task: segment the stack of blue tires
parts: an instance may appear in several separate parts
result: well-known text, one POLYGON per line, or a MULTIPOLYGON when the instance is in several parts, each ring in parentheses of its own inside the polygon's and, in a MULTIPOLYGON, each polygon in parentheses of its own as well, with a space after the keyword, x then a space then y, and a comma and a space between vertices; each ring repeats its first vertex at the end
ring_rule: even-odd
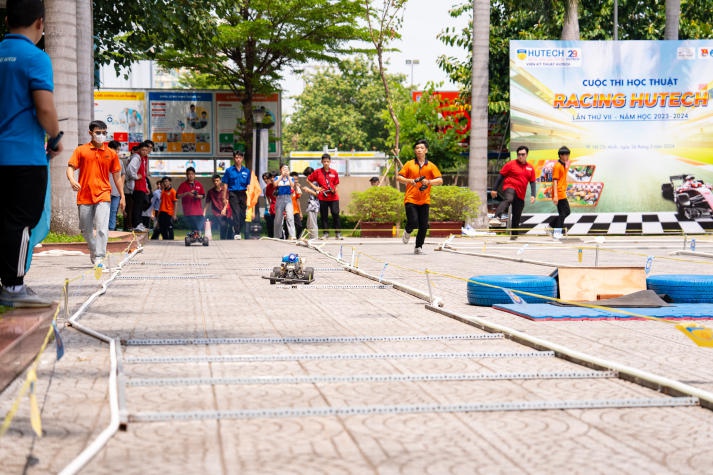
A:
POLYGON ((647 289, 652 290, 660 295, 667 295, 671 299, 673 303, 713 303, 713 275, 679 274, 664 274, 646 277, 647 289))
MULTIPOLYGON (((493 287, 478 284, 481 283, 513 290, 524 291, 542 296, 556 298, 558 293, 556 279, 549 276, 527 275, 508 275, 484 275, 474 276, 469 279, 467 286, 467 296, 469 305, 490 306, 497 304, 506 304, 513 303, 507 293, 500 288, 493 287)), ((528 303, 546 303, 551 300, 525 295, 516 292, 514 293, 528 303)))

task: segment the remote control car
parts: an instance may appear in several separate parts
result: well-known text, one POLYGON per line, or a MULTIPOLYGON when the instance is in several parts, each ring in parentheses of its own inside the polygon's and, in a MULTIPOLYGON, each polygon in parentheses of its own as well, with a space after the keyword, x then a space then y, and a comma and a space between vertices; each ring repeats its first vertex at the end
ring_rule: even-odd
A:
POLYGON ((314 279, 314 268, 304 266, 304 261, 294 252, 284 256, 279 267, 274 267, 269 277, 270 284, 282 283, 287 284, 292 284, 299 283, 310 284, 314 279))
POLYGON ((199 231, 195 230, 188 233, 185 238, 185 246, 189 246, 194 243, 200 243, 204 246, 209 246, 209 237, 202 235, 199 231))
POLYGON ((686 175, 682 174, 669 177, 669 182, 661 185, 662 194, 663 198, 672 200, 676 206, 678 218, 684 220, 694 220, 700 218, 709 218, 713 216, 713 191, 711 185, 707 184, 691 175, 686 175))

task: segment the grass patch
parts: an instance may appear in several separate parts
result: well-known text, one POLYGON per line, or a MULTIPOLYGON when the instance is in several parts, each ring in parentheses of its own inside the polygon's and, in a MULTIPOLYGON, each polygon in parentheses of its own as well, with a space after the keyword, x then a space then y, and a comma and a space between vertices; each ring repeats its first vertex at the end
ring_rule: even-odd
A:
POLYGON ((61 233, 49 232, 48 236, 41 242, 50 244, 51 243, 66 243, 81 242, 85 242, 83 236, 80 234, 74 235, 70 235, 61 233))

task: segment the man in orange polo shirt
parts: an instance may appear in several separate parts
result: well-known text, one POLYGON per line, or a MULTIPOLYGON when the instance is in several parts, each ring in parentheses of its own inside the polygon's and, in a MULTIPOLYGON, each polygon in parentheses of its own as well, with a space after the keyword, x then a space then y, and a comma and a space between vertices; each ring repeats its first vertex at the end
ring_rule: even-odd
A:
POLYGON ((405 208, 407 220, 406 228, 402 237, 404 244, 408 243, 413 229, 418 229, 414 250, 414 254, 423 254, 422 248, 429 225, 430 190, 432 186, 442 185, 443 181, 439 169, 431 162, 427 160, 426 156, 428 152, 428 143, 424 138, 415 142, 414 149, 416 158, 407 162, 399 172, 396 180, 406 185, 405 200, 405 208))
POLYGON ((89 133, 91 137, 91 141, 76 148, 69 160, 66 175, 73 190, 77 192, 77 201, 79 216, 79 224, 82 234, 88 245, 92 263, 101 267, 106 254, 111 197, 110 173, 120 194, 119 208, 123 209, 125 205, 125 197, 123 191, 123 179, 121 175, 121 166, 116 152, 104 144, 107 138, 107 125, 101 121, 92 121, 89 125, 89 133), (78 182, 75 178, 74 170, 79 170, 78 182), (93 230, 96 229, 96 237, 93 230))
POLYGON ((554 239, 561 239, 566 217, 570 214, 570 207, 567 198, 566 189, 567 191, 567 175, 570 162, 570 151, 565 145, 558 150, 558 160, 554 166, 552 175, 553 183, 552 187, 553 189, 552 200, 557 209, 558 215, 552 225, 554 229, 553 234, 554 239))

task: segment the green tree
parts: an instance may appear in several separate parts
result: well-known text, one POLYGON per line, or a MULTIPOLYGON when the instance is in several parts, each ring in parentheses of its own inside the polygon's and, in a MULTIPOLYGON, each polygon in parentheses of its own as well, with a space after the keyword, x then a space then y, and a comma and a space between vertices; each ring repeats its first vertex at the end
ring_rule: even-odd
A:
MULTIPOLYGON (((387 102, 385 98, 379 70, 374 64, 363 56, 342 61, 339 67, 331 67, 305 76, 307 85, 302 93, 296 97, 295 111, 292 115, 283 133, 283 145, 286 150, 320 150, 325 146, 346 150, 388 150, 389 131, 393 128, 389 123, 387 102)), ((396 104, 401 107, 409 101, 409 94, 404 84, 406 78, 402 75, 385 75, 396 104)))
MULTIPOLYGON (((442 114, 450 108, 458 108, 459 104, 446 104, 441 102, 436 92, 435 84, 428 83, 419 101, 410 101, 397 108, 398 119, 401 124, 401 142, 403 146, 400 152, 400 158, 404 161, 415 157, 413 146, 418 139, 425 139, 429 141, 428 156, 439 168, 442 172, 446 171, 459 173, 463 167, 466 160, 464 156, 465 149, 461 142, 464 138, 455 131, 463 125, 457 123, 454 115, 442 114)), ((393 139, 393 128, 390 133, 393 139)))
POLYGON ((351 40, 366 40, 365 30, 358 25, 363 12, 360 0, 210 0, 206 2, 151 0, 97 0, 101 5, 96 21, 99 51, 98 56, 101 61, 113 60, 126 65, 126 59, 148 58, 157 60, 161 66, 169 68, 183 67, 212 77, 215 83, 227 85, 232 91, 241 96, 245 121, 243 141, 249 143, 254 126, 252 115, 252 99, 255 94, 270 93, 278 89, 278 84, 286 70, 298 68, 309 61, 334 62, 342 55, 352 50, 351 40))

